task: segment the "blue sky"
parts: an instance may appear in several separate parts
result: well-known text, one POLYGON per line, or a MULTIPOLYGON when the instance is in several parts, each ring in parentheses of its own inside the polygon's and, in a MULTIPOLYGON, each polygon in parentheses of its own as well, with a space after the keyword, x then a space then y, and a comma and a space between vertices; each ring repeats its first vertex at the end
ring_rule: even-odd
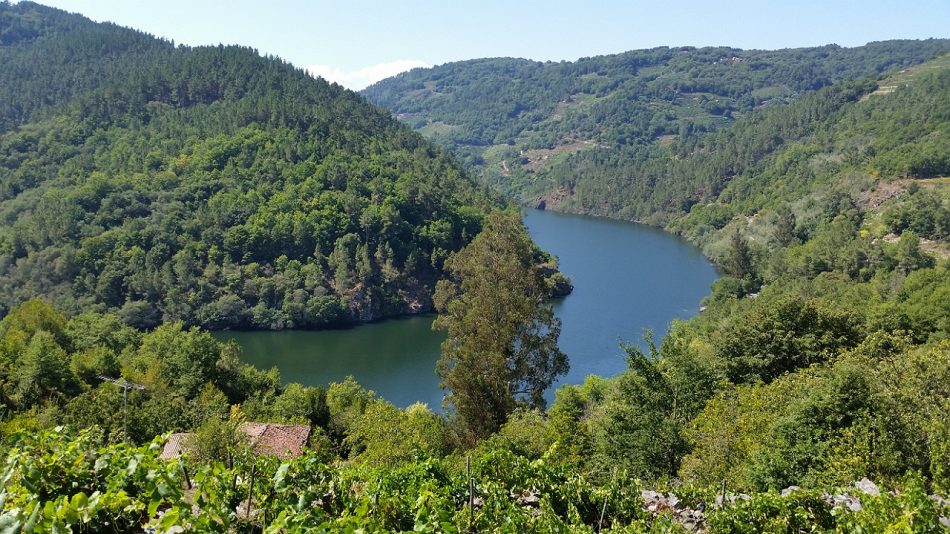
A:
POLYGON ((253 46, 262 53, 273 54, 354 89, 409 68, 482 57, 514 56, 540 60, 566 60, 656 46, 715 45, 770 49, 835 44, 854 47, 872 41, 899 38, 950 37, 950 0, 826 0, 650 1, 612 1, 389 0, 310 1, 302 0, 161 0, 39 0, 45 4, 80 13, 98 21, 111 21, 190 45, 233 43, 253 46))

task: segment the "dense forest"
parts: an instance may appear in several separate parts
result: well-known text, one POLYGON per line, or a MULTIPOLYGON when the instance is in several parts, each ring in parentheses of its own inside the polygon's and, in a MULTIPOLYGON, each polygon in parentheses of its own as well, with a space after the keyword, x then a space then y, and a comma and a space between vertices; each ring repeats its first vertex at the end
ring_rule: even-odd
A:
MULTIPOLYGON (((546 297, 570 283, 555 276, 514 212, 494 210, 505 202, 473 184, 462 164, 345 90, 243 48, 187 48, 25 2, 0 5, 0 58, 17 68, 19 89, 5 96, 0 195, 4 308, 0 336, 0 531, 321 532, 941 532, 950 527, 950 125, 950 55, 926 61, 945 41, 883 43, 857 49, 761 52, 760 59, 815 54, 808 69, 758 65, 752 85, 785 76, 791 92, 766 107, 735 92, 731 117, 699 134, 633 147, 586 149, 571 157, 607 156, 649 178, 648 185, 610 172, 575 188, 576 210, 653 220, 697 243, 724 270, 696 318, 674 323, 665 337, 619 347, 629 366, 622 374, 561 387, 548 407, 541 394, 569 365, 556 343, 560 326, 546 297), (218 341, 203 327, 320 325, 357 318, 367 309, 402 310, 413 283, 425 287, 447 337, 437 371, 448 393, 445 415, 419 403, 401 410, 350 379, 319 388, 284 382, 277 371, 243 365, 237 345, 218 341), (309 425, 304 453, 295 459, 257 454, 240 427, 250 421, 309 425), (69 84, 27 75, 39 57, 56 58, 69 84), (170 432, 191 432, 183 456, 160 458, 170 432)), ((748 52, 719 49, 700 65, 721 83, 720 67, 751 67, 748 52)), ((677 62, 699 50, 671 51, 677 62)))
POLYGON ((114 311, 128 324, 144 328, 175 320, 215 329, 231 327, 268 329, 333 326, 431 308, 431 295, 445 258, 478 232, 484 212, 501 202, 474 183, 455 161, 351 92, 312 77, 286 63, 238 46, 187 48, 134 31, 24 2, 0 5, 0 194, 0 305, 5 309, 40 294, 68 312, 114 311))
MULTIPOLYGON (((362 93, 437 143, 454 152, 477 171, 483 181, 526 202, 561 210, 660 222, 689 210, 691 204, 716 197, 718 184, 690 183, 679 174, 670 183, 654 184, 666 161, 690 152, 710 134, 765 109, 782 106, 821 89, 916 64, 950 50, 950 40, 886 41, 849 49, 837 46, 769 51, 722 48, 665 47, 562 62, 539 62, 508 58, 471 60, 411 71, 379 82, 362 93)), ((807 121, 809 114, 796 114, 807 121)))

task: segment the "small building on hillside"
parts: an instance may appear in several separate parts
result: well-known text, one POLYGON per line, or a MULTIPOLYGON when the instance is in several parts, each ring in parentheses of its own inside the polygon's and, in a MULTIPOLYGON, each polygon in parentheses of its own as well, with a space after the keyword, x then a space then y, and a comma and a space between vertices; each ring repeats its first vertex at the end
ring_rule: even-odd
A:
POLYGON ((175 433, 170 435, 164 446, 163 450, 159 457, 161 459, 172 459, 181 456, 185 451, 185 443, 191 434, 189 433, 175 433))
MULTIPOLYGON (((294 458, 301 455, 309 437, 310 431, 310 425, 290 425, 271 423, 247 422, 240 425, 240 430, 247 435, 249 445, 256 454, 264 456, 275 456, 282 459, 294 458)), ((187 451, 187 442, 192 433, 176 433, 170 435, 159 457, 163 459, 172 459, 180 456, 187 451)))
POLYGON ((241 425, 241 429, 249 436, 251 445, 256 454, 277 456, 282 459, 293 458, 301 455, 309 437, 310 425, 285 425, 281 424, 248 422, 241 425))

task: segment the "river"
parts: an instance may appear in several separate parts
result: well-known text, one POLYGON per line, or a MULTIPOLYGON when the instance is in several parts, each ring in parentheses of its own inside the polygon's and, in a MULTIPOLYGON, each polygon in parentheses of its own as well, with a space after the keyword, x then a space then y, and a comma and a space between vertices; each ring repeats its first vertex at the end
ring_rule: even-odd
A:
MULTIPOLYGON (((561 271, 573 279, 574 293, 554 302, 554 310, 563 323, 559 344, 570 360, 571 370, 559 383, 580 383, 589 374, 612 376, 624 370, 626 365, 619 341, 639 343, 647 329, 655 332, 658 342, 673 319, 694 316, 718 273, 696 247, 658 229, 630 222, 533 210, 525 213, 526 227, 539 245, 559 258, 561 271)), ((279 367, 283 381, 323 386, 352 374, 360 384, 400 407, 420 400, 439 410, 442 396, 434 370, 443 333, 431 331, 432 315, 387 320, 343 330, 259 332, 218 332, 219 339, 232 339, 242 346, 244 360, 260 368, 279 367)))

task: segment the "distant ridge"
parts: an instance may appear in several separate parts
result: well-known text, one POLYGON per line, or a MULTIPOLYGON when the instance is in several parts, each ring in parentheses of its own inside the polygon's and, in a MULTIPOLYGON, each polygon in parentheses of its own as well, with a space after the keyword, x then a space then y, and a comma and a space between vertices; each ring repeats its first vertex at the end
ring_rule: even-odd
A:
POLYGON ((682 150, 759 109, 785 105, 825 87, 905 68, 950 50, 950 39, 932 39, 923 41, 901 40, 877 42, 854 48, 829 46, 770 51, 715 47, 663 47, 581 59, 574 62, 541 62, 508 58, 478 59, 413 70, 379 82, 362 93, 438 144, 458 154, 487 183, 532 205, 543 202, 546 208, 591 213, 661 223, 687 211, 694 202, 715 197, 718 186, 678 183, 658 188, 640 175, 643 161, 669 156, 666 149, 682 150), (606 181, 623 178, 634 183, 624 196, 606 192, 606 181))

